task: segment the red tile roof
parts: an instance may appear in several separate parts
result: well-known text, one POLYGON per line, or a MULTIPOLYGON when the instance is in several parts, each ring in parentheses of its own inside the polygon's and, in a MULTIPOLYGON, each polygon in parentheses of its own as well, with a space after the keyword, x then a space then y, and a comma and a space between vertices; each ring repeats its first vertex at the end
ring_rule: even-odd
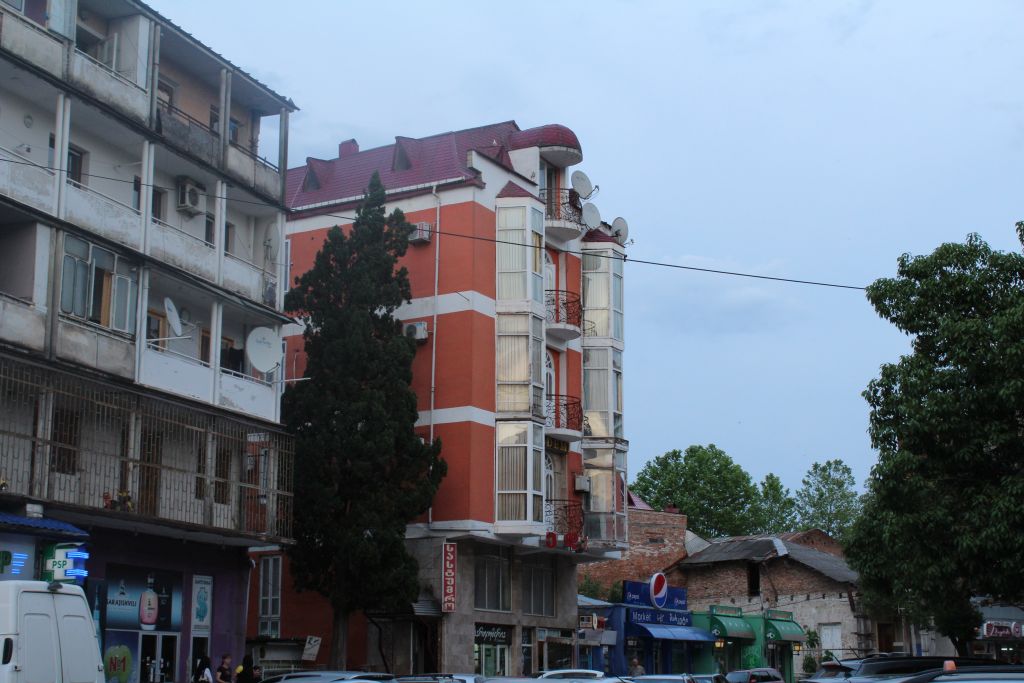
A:
POLYGON ((497 195, 498 198, 537 198, 535 195, 510 180, 497 195))
POLYGON ((627 490, 628 504, 630 508, 645 510, 654 510, 650 505, 631 490, 627 490))
POLYGON ((308 158, 305 166, 289 169, 287 175, 286 203, 293 209, 311 205, 335 203, 352 198, 361 198, 374 171, 378 172, 385 187, 390 191, 445 182, 480 183, 479 172, 469 167, 469 151, 476 151, 512 171, 509 150, 542 144, 553 144, 580 147, 574 133, 564 126, 552 125, 521 131, 513 120, 421 138, 396 137, 394 144, 361 151, 355 143, 345 145, 345 155, 341 158, 326 160, 308 158))
POLYGON ((582 239, 583 242, 605 242, 618 243, 615 238, 600 230, 592 229, 585 234, 582 239))

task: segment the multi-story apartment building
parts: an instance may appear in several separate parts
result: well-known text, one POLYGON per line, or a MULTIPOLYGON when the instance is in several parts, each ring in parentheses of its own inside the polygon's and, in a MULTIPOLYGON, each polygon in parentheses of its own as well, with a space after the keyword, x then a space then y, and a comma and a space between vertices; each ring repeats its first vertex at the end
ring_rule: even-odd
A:
MULTIPOLYGON (((624 221, 609 227, 588 202, 590 179, 568 170, 582 160, 581 144, 571 130, 556 124, 525 130, 512 121, 422 138, 397 137, 394 144, 363 151, 353 139, 339 144, 337 159, 313 160, 288 172, 288 257, 292 277, 310 268, 330 226, 349 225, 373 171, 378 172, 386 188, 388 210, 400 208, 417 228, 402 264, 409 269, 413 300, 398 312, 408 334, 419 342, 413 381, 420 409, 418 428, 425 439, 441 438, 448 472, 428 516, 408 526, 408 546, 419 560, 423 591, 407 615, 373 615, 366 636, 366 661, 351 647, 349 665, 386 666, 393 671, 477 671, 488 674, 524 674, 571 664, 576 623, 576 564, 613 555, 626 547, 626 442, 623 438, 622 395, 624 221)), ((281 643, 310 633, 302 622, 280 623, 277 613, 259 617, 259 637, 281 643)), ((271 580, 259 583, 260 596, 287 593, 272 551, 259 557, 271 580)), ((302 337, 295 333, 287 339, 286 371, 290 377, 303 374, 302 337)))
POLYGON ((85 583, 102 635, 108 678, 126 683, 188 680, 191 660, 200 653, 242 652, 250 546, 287 542, 291 534, 292 441, 280 428, 282 298, 279 250, 284 232, 283 175, 291 103, 140 2, 132 0, 4 0, 0 5, 0 560, 0 578, 54 578, 85 583), (260 158, 261 122, 275 120, 273 163, 260 158))

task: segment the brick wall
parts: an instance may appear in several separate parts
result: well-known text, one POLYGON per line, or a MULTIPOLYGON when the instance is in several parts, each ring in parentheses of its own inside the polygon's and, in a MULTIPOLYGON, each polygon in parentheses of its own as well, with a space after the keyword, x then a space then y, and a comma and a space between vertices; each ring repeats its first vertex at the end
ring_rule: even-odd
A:
POLYGON ((782 539, 807 547, 839 557, 844 557, 843 549, 839 542, 820 529, 813 529, 805 531, 788 533, 780 535, 782 539))
POLYGON ((578 579, 582 582, 587 575, 606 589, 621 580, 644 580, 653 573, 662 570, 686 556, 685 544, 687 516, 679 513, 628 508, 629 549, 623 553, 623 559, 583 564, 578 569, 578 579))

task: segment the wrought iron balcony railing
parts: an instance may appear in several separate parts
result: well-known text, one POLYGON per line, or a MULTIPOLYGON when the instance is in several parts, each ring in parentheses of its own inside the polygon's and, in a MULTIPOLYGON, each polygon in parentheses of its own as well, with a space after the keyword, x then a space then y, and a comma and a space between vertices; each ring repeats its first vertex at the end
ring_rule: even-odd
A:
POLYGON ((560 324, 573 326, 578 328, 582 326, 583 318, 583 308, 580 295, 566 290, 545 290, 546 319, 549 324, 560 324))
POLYGON ((582 201, 579 194, 575 190, 569 189, 558 190, 547 188, 540 190, 540 199, 545 205, 545 217, 550 220, 561 220, 571 222, 583 226, 582 211, 582 201))
POLYGON ((544 503, 544 520, 548 531, 561 535, 574 534, 578 537, 582 535, 584 528, 584 515, 582 505, 579 501, 568 499, 547 499, 544 503))
POLYGON ((583 432, 584 420, 582 405, 580 398, 566 395, 548 394, 546 398, 546 427, 550 429, 559 429, 577 432, 583 432))

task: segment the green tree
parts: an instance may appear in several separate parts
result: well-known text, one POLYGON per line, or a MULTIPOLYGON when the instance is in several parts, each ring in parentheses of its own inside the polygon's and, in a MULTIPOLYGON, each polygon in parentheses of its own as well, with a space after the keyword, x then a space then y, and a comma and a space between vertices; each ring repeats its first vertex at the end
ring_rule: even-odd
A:
POLYGON ((687 515, 688 528, 700 535, 708 538, 749 534, 756 530, 758 491, 749 474, 713 443, 706 446, 695 445, 688 447, 685 453, 675 449, 657 457, 644 466, 631 487, 642 498, 655 507, 675 506, 687 515))
POLYGON ((846 554, 861 578, 861 586, 870 605, 888 604, 920 624, 931 621, 964 652, 981 618, 969 599, 980 594, 1011 603, 1024 601, 1024 586, 1019 569, 1024 559, 1024 442, 1021 438, 1024 387, 1024 255, 994 251, 974 233, 963 243, 945 243, 928 256, 900 256, 896 278, 879 279, 868 287, 867 297, 879 314, 911 337, 911 352, 884 366, 863 394, 870 406, 869 435, 880 456, 870 475, 864 509, 852 531, 846 554))
POLYGON ((604 600, 607 596, 608 590, 605 586, 595 579, 589 573, 585 573, 582 580, 578 582, 577 592, 581 595, 600 600, 604 600))
POLYGON ((333 668, 346 668, 348 617, 353 611, 368 609, 403 610, 418 596, 418 566, 403 543, 407 522, 427 510, 446 470, 438 442, 426 445, 414 432, 418 406, 411 386, 414 343, 403 335, 394 311, 411 297, 408 274, 396 264, 406 250, 407 236, 413 228, 398 209, 386 217, 384 187, 375 173, 348 237, 337 225, 330 230, 311 270, 299 277, 286 298, 286 308, 305 322, 306 381, 296 383, 284 394, 283 417, 296 436, 295 497, 295 545, 291 550, 292 570, 297 588, 315 590, 329 599, 334 611, 333 668))
POLYGON ((860 501, 855 489, 856 483, 851 469, 840 458, 822 463, 814 462, 802 480, 802 485, 795 495, 796 511, 802 529, 818 528, 841 541, 844 539, 860 508, 860 501))
POLYGON ((788 488, 784 487, 779 477, 772 473, 768 473, 760 484, 756 507, 756 532, 764 534, 775 534, 795 530, 797 526, 796 504, 788 488))

